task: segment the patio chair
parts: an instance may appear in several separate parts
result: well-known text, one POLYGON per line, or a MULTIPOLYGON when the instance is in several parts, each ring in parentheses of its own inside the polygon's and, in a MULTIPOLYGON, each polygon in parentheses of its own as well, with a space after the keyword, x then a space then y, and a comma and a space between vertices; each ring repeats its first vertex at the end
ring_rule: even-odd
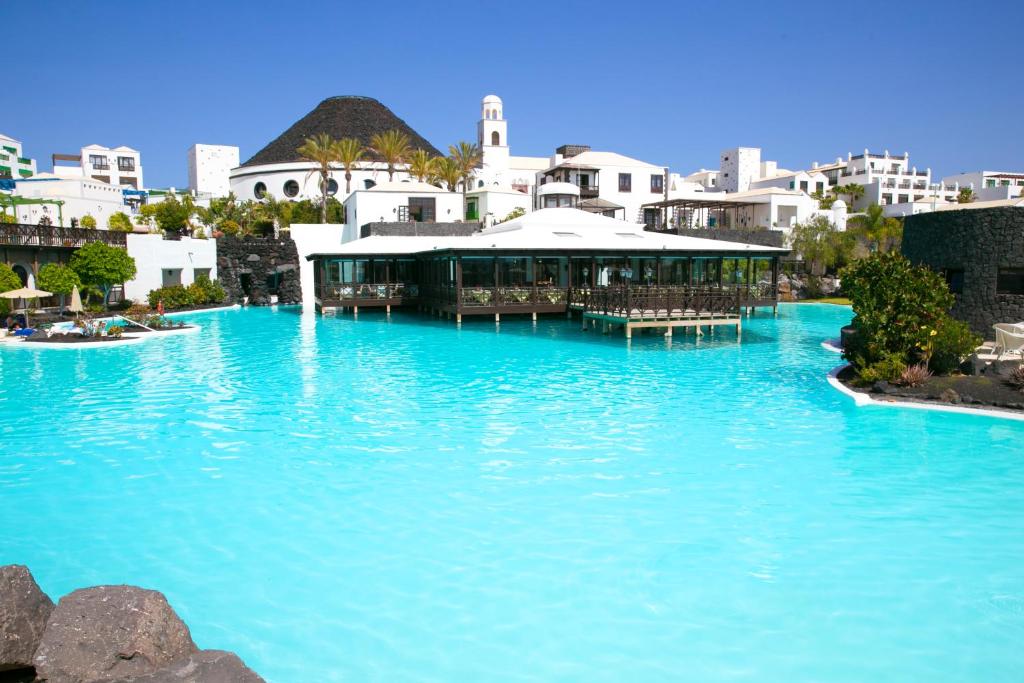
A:
POLYGON ((1024 356, 1024 330, 1019 329, 1016 325, 1001 323, 993 326, 996 334, 996 341, 994 351, 1000 356, 1009 355, 1024 356))

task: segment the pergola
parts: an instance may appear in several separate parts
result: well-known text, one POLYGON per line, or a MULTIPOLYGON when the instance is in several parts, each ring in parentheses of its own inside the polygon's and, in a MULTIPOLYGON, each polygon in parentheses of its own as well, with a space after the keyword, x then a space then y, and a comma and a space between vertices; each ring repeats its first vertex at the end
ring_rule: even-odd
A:
MULTIPOLYGON (((686 228, 697 227, 737 227, 740 210, 750 210, 752 215, 753 208, 762 204, 739 198, 731 198, 721 192, 724 196, 712 199, 696 198, 690 197, 665 200, 644 204, 642 208, 657 208, 666 211, 673 208, 691 212, 691 217, 696 216, 697 220, 687 220, 686 228), (712 215, 718 213, 714 226, 710 225, 712 215), (704 212, 705 220, 700 220, 701 212, 704 212)), ((669 224, 667 214, 665 224, 669 224)))

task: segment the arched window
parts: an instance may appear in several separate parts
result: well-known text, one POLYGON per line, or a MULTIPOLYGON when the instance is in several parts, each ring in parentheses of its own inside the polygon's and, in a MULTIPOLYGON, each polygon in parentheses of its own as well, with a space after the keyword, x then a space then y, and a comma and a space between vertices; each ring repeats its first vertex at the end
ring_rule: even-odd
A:
POLYGON ((498 131, 493 131, 491 135, 491 146, 500 146, 500 136, 498 131))

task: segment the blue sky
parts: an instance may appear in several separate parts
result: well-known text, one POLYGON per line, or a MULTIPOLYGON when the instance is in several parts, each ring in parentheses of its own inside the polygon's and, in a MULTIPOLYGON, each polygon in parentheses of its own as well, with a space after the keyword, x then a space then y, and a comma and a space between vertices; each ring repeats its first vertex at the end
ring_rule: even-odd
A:
POLYGON ((580 143, 637 157, 682 172, 716 166, 721 149, 739 145, 763 147, 763 156, 793 169, 860 150, 910 152, 912 163, 942 175, 977 169, 1024 170, 1024 69, 1019 50, 1024 2, 989 2, 981 12, 960 1, 822 3, 704 2, 430 2, 175 1, 73 2, 0 2, 0 22, 21 47, 8 55, 0 131, 23 141, 26 153, 48 171, 52 152, 75 152, 84 144, 127 145, 141 150, 148 187, 187 184, 186 149, 195 142, 239 145, 244 161, 328 95, 355 94, 377 97, 439 148, 461 139, 474 140, 481 96, 493 92, 503 97, 513 155, 548 155, 561 143, 580 143))

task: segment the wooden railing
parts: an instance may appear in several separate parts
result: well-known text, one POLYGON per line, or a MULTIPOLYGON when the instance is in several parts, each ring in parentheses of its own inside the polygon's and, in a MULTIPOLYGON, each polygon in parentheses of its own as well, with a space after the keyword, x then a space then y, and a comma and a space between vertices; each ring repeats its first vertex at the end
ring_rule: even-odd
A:
POLYGON ((618 286, 579 290, 574 293, 574 304, 586 312, 618 317, 669 317, 690 314, 723 314, 737 312, 742 304, 739 290, 731 289, 691 287, 636 287, 618 286))
POLYGON ((72 228, 25 224, 0 224, 0 245, 9 246, 67 248, 79 248, 90 242, 102 242, 108 245, 127 249, 127 233, 115 231, 81 228, 72 228))
POLYGON ((552 305, 565 304, 567 300, 568 289, 548 286, 537 287, 523 286, 501 286, 499 287, 463 287, 461 294, 461 304, 466 307, 483 306, 513 306, 552 305))
POLYGON ((416 298, 419 294, 417 285, 400 283, 374 283, 352 284, 322 284, 318 289, 318 297, 323 301, 365 301, 416 298))

